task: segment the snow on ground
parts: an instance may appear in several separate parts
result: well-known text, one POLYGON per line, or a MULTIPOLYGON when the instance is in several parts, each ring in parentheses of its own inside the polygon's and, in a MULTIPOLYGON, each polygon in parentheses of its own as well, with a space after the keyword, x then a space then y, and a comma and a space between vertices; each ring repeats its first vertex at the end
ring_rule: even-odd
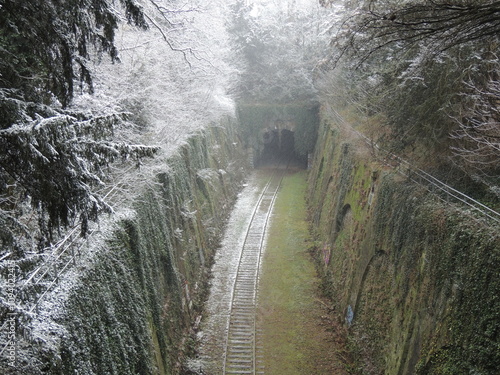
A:
POLYGON ((205 306, 205 312, 206 320, 202 321, 198 335, 200 341, 199 358, 191 359, 188 365, 194 372, 202 369, 206 373, 213 374, 222 373, 224 352, 226 343, 226 338, 233 286, 238 267, 240 256, 248 227, 254 210, 262 190, 262 179, 258 179, 258 173, 253 173, 249 178, 247 184, 240 193, 229 219, 220 248, 217 250, 211 272, 210 293, 205 306))

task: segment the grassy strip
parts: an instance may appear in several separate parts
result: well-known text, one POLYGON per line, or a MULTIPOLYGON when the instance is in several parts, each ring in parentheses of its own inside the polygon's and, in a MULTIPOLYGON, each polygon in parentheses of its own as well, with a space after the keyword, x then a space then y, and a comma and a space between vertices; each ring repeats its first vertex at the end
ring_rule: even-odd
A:
POLYGON ((259 319, 263 332, 265 374, 341 374, 341 367, 335 357, 335 351, 330 324, 324 308, 317 299, 318 281, 313 263, 307 251, 309 238, 308 225, 306 218, 306 205, 304 199, 306 184, 306 171, 301 171, 286 176, 280 193, 275 204, 273 216, 269 229, 267 245, 262 268, 259 292, 259 319))

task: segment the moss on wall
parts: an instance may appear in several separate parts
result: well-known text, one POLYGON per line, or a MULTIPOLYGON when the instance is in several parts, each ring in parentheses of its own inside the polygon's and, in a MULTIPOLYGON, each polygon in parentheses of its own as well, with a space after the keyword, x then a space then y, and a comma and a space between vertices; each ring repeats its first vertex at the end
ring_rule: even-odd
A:
POLYGON ((199 313, 204 296, 209 267, 225 221, 245 173, 245 156, 242 145, 238 141, 233 125, 209 128, 190 138, 176 155, 165 161, 165 168, 135 203, 134 214, 120 222, 93 263, 86 269, 67 300, 65 313, 58 322, 64 328, 65 334, 60 340, 59 353, 51 353, 52 359, 44 372, 55 374, 179 374, 183 353, 188 350, 190 327, 199 313))
POLYGON ((319 139, 309 180, 308 200, 311 212, 312 226, 317 242, 315 253, 325 292, 330 298, 339 317, 348 327, 348 343, 356 362, 349 364, 352 374, 498 374, 500 369, 500 252, 499 227, 483 221, 461 207, 441 201, 424 189, 374 161, 349 132, 328 119, 322 119, 319 139))

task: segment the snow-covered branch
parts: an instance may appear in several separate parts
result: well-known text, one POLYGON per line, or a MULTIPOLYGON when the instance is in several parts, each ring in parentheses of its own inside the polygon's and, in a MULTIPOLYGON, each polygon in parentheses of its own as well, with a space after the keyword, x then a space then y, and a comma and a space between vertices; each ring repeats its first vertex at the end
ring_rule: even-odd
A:
POLYGON ((459 115, 451 116, 458 127, 451 136, 457 144, 452 147, 455 156, 468 168, 475 174, 492 177, 500 181, 500 169, 499 165, 500 155, 500 81, 498 77, 500 66, 497 59, 493 59, 488 79, 484 85, 471 80, 465 82, 468 92, 462 95, 463 99, 463 105, 459 115))

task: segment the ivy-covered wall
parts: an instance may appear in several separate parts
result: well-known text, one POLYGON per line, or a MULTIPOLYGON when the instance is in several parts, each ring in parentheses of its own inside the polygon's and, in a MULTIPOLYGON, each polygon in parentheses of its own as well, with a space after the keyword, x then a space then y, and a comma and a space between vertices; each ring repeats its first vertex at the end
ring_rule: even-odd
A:
POLYGON ((190 329, 198 317, 206 288, 209 267, 225 221, 246 172, 246 154, 238 139, 233 125, 211 127, 190 138, 177 154, 165 161, 163 169, 135 203, 133 213, 119 223, 94 262, 89 265, 66 300, 64 312, 57 320, 65 332, 56 348, 41 348, 39 352, 42 373, 87 375, 94 374, 178 374, 183 356, 189 348, 190 329))
POLYGON ((367 147, 348 131, 331 119, 323 118, 320 125, 318 143, 310 176, 308 196, 313 230, 317 241, 314 251, 324 290, 347 331, 347 344, 351 357, 346 366, 354 374, 498 374, 500 370, 500 254, 499 226, 485 222, 460 206, 442 201, 425 189, 374 160, 367 147))

